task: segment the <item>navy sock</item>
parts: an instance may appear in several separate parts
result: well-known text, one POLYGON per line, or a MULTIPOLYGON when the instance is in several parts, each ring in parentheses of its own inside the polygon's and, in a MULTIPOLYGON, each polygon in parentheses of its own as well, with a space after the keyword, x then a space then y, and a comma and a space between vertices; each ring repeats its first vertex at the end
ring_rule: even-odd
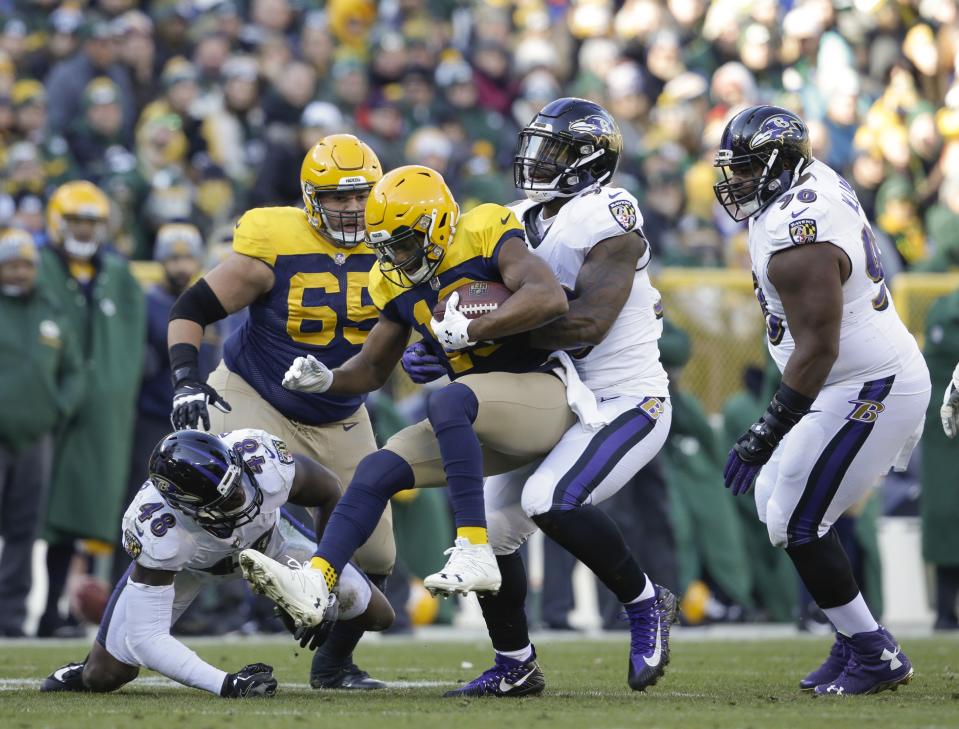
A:
POLYGON ((353 478, 330 518, 315 554, 326 560, 339 575, 357 548, 364 544, 374 530, 390 498, 399 491, 412 488, 415 480, 412 468, 404 459, 388 450, 379 450, 365 457, 358 465, 353 478))
POLYGON ((494 649, 501 652, 521 650, 530 644, 525 606, 528 584, 524 563, 519 552, 503 556, 496 557, 502 578, 499 594, 479 596, 479 602, 494 649))
POLYGON ((438 443, 442 458, 456 527, 486 527, 485 510, 483 495, 483 462, 480 442, 472 426, 478 411, 478 402, 474 393, 467 386, 457 383, 453 383, 430 395, 427 405, 427 414, 438 443))
POLYGON ((559 544, 589 568, 611 592, 615 594, 620 602, 627 603, 638 597, 646 587, 646 578, 637 561, 627 546, 619 529, 608 515, 593 505, 585 505, 565 510, 553 510, 531 517, 546 535, 559 544))

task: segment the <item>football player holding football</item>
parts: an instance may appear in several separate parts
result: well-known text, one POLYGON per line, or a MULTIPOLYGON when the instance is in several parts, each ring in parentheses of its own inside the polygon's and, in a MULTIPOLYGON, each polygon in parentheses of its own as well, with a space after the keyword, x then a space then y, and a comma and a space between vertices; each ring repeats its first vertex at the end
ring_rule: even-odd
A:
MULTIPOLYGON (((309 354, 335 368, 358 352, 376 321, 376 309, 369 296, 369 272, 377 259, 364 242, 363 213, 369 190, 382 176, 381 164, 370 147, 350 134, 326 136, 307 152, 301 167, 301 186, 305 208, 277 207, 252 209, 241 217, 234 232, 232 253, 180 297, 171 313, 168 338, 175 388, 172 419, 175 428, 202 427, 217 433, 243 427, 260 427, 284 439, 292 448, 326 464, 347 485, 360 459, 377 449, 363 394, 331 394, 290 391, 279 384, 292 359, 309 354), (204 383, 198 374, 197 349, 204 327, 248 306, 249 318, 225 343, 223 361, 204 383)), ((376 689, 385 686, 355 666, 350 655, 361 636, 342 624, 314 657, 310 683, 316 688, 376 689)), ((381 588, 396 559, 390 512, 387 508, 367 543, 357 551, 356 561, 381 588)))
POLYGON ((756 507, 774 545, 785 549, 807 589, 836 629, 834 644, 826 661, 800 681, 800 687, 820 695, 870 694, 908 682, 914 669, 892 635, 876 621, 863 599, 849 560, 831 524, 873 487, 891 467, 903 467, 919 438, 931 390, 929 373, 916 342, 899 318, 886 283, 876 238, 851 185, 825 164, 812 157, 807 125, 786 108, 752 106, 735 115, 725 128, 715 160, 724 180, 715 185, 716 198, 735 221, 749 220, 748 242, 756 295, 765 318, 769 351, 782 373, 782 383, 762 416, 737 440, 728 457, 724 482, 736 495, 747 492, 755 480, 756 507))
POLYGON ((421 334, 423 347, 454 381, 429 395, 426 419, 395 434, 382 449, 362 461, 317 551, 314 571, 292 571, 253 552, 250 578, 298 619, 309 625, 319 617, 312 605, 332 587, 354 544, 362 543, 389 498, 400 489, 448 484, 457 526, 457 540, 445 569, 423 581, 428 589, 440 593, 498 591, 501 577, 487 537, 482 485, 483 476, 510 471, 547 453, 576 419, 567 400, 567 382, 583 387, 576 376, 550 360, 550 351, 531 346, 527 337, 516 337, 553 319, 567 311, 566 296, 547 265, 527 250, 522 228, 512 211, 500 205, 481 205, 463 216, 441 176, 429 168, 408 165, 386 174, 371 192, 366 211, 367 238, 379 257, 379 267, 371 272, 371 295, 381 314, 360 354, 333 371, 306 357, 293 363, 283 383, 289 388, 325 392, 361 392, 381 386, 402 356, 412 329, 421 334), (471 320, 457 309, 456 289, 472 280, 501 282, 514 293, 493 312, 471 320), (434 305, 448 295, 443 321, 431 318, 434 305))
POLYGON ((479 600, 496 653, 494 667, 446 696, 520 696, 541 692, 546 684, 529 637, 525 609, 527 576, 519 548, 537 527, 590 568, 623 604, 632 631, 627 683, 637 691, 657 682, 669 659, 668 630, 675 617, 675 596, 646 577, 611 517, 595 506, 617 492, 662 449, 672 419, 666 372, 660 363, 658 341, 662 333, 662 309, 658 292, 651 285, 647 270, 651 258, 636 200, 627 190, 610 185, 623 145, 616 121, 603 107, 584 99, 562 98, 549 103, 521 132, 514 164, 515 184, 528 198, 509 206, 523 224, 529 249, 548 264, 562 285, 573 292, 568 313, 532 333, 529 341, 537 347, 568 351, 579 377, 589 390, 588 401, 595 414, 588 423, 575 422, 546 457, 524 468, 487 479, 485 491, 489 536, 503 578, 499 594, 479 600))
MULTIPOLYGON (((41 691, 111 692, 135 679, 143 666, 181 683, 228 698, 274 695, 277 685, 270 666, 255 662, 232 674, 208 664, 170 634, 170 629, 208 582, 238 577, 238 554, 245 549, 259 550, 298 569, 308 563, 316 547, 316 535, 321 533, 340 495, 340 482, 330 470, 306 456, 294 456, 282 440, 262 430, 242 429, 219 436, 187 429, 168 435, 157 445, 148 462, 149 477, 122 517, 123 543, 133 562, 112 593, 93 646, 84 661, 60 667, 43 682, 41 691), (305 528, 281 508, 287 503, 316 508, 315 533, 305 528)), ((336 591, 321 606, 323 621, 296 634, 304 646, 319 643, 336 617, 363 630, 382 630, 392 624, 393 612, 386 599, 353 564, 346 566, 336 591)))

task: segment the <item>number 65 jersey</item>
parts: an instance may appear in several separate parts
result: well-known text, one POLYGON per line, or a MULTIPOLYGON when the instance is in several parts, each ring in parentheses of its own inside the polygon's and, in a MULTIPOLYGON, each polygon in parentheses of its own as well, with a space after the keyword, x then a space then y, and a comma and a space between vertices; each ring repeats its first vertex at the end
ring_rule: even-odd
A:
MULTIPOLYGON (((824 384, 859 383, 906 371, 912 367, 922 371, 925 366, 916 342, 900 319, 885 281, 879 250, 872 231, 851 186, 823 162, 814 160, 794 186, 749 221, 749 247, 756 295, 765 315, 769 351, 782 372, 796 347, 779 294, 768 278, 767 268, 772 255, 796 246, 827 242, 841 249, 851 262, 851 274, 842 287, 843 305, 838 356, 824 384)), ((808 295, 817 295, 813 288, 808 295)))

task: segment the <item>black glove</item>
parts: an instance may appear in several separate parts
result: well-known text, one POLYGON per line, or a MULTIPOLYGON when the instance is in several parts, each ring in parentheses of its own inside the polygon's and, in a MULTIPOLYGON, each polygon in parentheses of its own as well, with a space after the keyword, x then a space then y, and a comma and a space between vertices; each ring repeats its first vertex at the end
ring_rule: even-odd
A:
POLYGON ((798 421, 808 412, 813 400, 782 384, 774 396, 762 417, 739 438, 729 453, 724 471, 724 480, 727 488, 731 488, 734 496, 747 492, 763 465, 767 463, 781 440, 798 421))
POLYGON ((277 687, 277 681, 272 675, 273 667, 262 663, 254 663, 245 666, 235 673, 227 674, 221 687, 220 696, 227 698, 241 698, 271 696, 275 695, 277 687))
POLYGON ((335 595, 331 593, 321 621, 318 625, 296 627, 294 620, 287 612, 278 606, 274 606, 274 614, 278 617, 302 648, 306 648, 312 651, 324 644, 338 618, 338 602, 335 595))
POLYGON ((216 407, 222 412, 231 412, 231 407, 213 388, 200 380, 199 372, 191 368, 183 368, 174 372, 174 394, 172 403, 171 422, 175 429, 196 428, 201 420, 205 431, 210 429, 208 405, 216 407))

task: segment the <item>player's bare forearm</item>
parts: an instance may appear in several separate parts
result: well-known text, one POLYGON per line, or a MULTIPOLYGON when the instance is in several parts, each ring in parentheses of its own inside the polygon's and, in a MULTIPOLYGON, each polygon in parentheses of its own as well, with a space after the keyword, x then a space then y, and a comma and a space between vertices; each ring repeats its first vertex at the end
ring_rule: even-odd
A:
POLYGON ((575 349, 597 345, 603 340, 617 318, 630 295, 638 260, 646 251, 646 239, 637 232, 604 240, 593 247, 587 256, 577 278, 575 290, 576 296, 570 303, 566 314, 530 333, 531 346, 543 349, 575 349))
POLYGON ((173 319, 168 325, 167 342, 169 347, 178 344, 189 344, 199 349, 203 336, 203 328, 198 323, 188 319, 173 319))
POLYGON ((565 314, 569 310, 564 292, 546 263, 529 252, 521 238, 515 237, 503 242, 499 254, 499 267, 505 286, 515 293, 495 311, 471 322, 468 331, 471 341, 477 341, 500 338, 532 330, 565 314))
POLYGON ((818 243, 799 247, 774 255, 769 262, 767 272, 782 301, 788 325, 795 343, 795 348, 783 373, 783 382, 795 391, 814 399, 819 393, 838 355, 843 303, 842 282, 848 271, 848 260, 840 249, 827 243, 818 243))
POLYGON ((359 352, 339 367, 333 370, 333 381, 328 391, 332 394, 365 394, 383 386, 401 358, 410 336, 410 328, 381 315, 359 352))
POLYGON ((295 454, 296 471, 293 484, 288 499, 289 503, 306 507, 315 507, 314 516, 314 527, 317 540, 321 537, 341 495, 342 487, 338 478, 331 470, 309 457, 301 454, 295 454))

